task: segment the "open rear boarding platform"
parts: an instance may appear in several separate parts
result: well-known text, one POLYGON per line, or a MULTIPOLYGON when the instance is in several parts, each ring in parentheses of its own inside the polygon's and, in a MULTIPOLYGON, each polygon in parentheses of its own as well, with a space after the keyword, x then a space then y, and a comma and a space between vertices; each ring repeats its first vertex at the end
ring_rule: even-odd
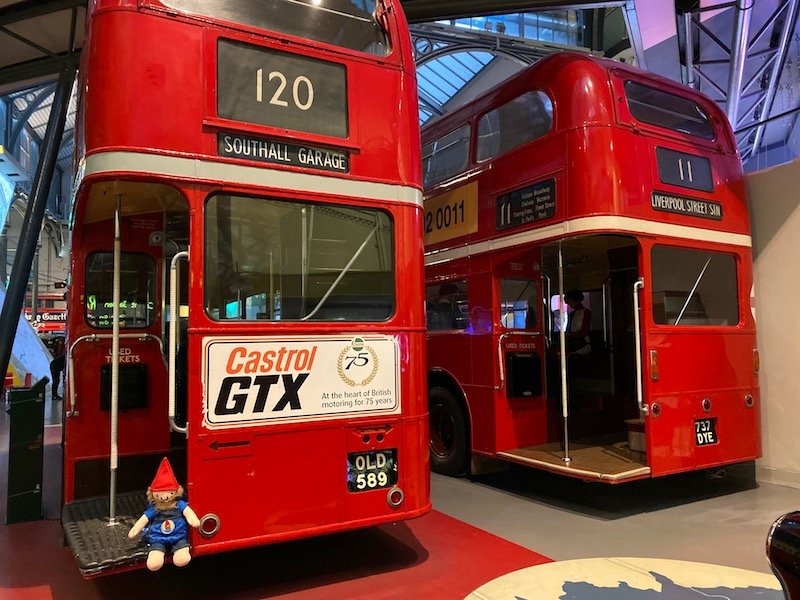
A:
POLYGON ((66 504, 62 510, 62 525, 67 543, 78 562, 83 577, 89 578, 103 574, 108 571, 140 566, 145 562, 148 551, 138 535, 135 539, 129 539, 127 533, 138 519, 148 504, 144 490, 116 495, 116 519, 111 523, 109 496, 82 499, 66 504))

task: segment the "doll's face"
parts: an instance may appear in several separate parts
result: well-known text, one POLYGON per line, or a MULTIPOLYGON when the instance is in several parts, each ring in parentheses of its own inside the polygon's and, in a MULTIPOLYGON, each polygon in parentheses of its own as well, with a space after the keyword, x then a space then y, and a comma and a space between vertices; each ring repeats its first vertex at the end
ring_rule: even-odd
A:
POLYGON ((170 502, 176 498, 177 494, 177 490, 171 490, 167 491, 160 491, 152 492, 155 500, 161 503, 166 503, 170 502))

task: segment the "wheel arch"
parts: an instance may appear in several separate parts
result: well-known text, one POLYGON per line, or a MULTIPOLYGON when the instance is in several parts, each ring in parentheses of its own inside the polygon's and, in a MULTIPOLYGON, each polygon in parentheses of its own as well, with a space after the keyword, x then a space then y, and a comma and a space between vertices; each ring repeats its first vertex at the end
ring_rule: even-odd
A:
POLYGON ((473 422, 467 401, 466 400, 466 395, 454 376, 445 370, 436 368, 428 371, 427 386, 428 391, 437 386, 443 387, 449 390, 458 402, 466 421, 467 445, 468 456, 472 454, 472 440, 473 436, 472 427, 473 422))

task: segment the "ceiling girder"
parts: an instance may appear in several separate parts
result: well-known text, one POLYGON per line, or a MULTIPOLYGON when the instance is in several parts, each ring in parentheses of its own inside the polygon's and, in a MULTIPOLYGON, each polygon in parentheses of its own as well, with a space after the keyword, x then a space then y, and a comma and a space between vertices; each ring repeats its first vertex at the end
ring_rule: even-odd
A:
MULTIPOLYGON (((777 119, 769 117, 774 101, 779 79, 786 59, 789 37, 796 28, 799 0, 790 0, 780 3, 773 13, 767 17, 763 26, 752 37, 749 30, 754 3, 750 0, 737 0, 728 11, 732 20, 732 39, 729 47, 701 21, 702 13, 719 7, 703 8, 685 12, 682 24, 684 39, 690 42, 685 44, 686 84, 698 88, 701 79, 718 93, 717 101, 723 105, 736 135, 741 155, 744 161, 759 151, 766 126, 777 119), (701 36, 711 41, 728 56, 728 61, 721 59, 693 59, 703 46, 699 41, 701 36), (720 78, 711 75, 711 70, 727 61, 729 65, 726 90, 715 82, 720 78), (775 43, 766 49, 757 45, 769 30, 775 43), (744 75, 747 67, 758 64, 745 82, 744 75), (761 88, 750 91, 757 82, 762 82, 761 88), (752 65, 747 64, 748 59, 752 60, 752 65), (756 122, 745 122, 751 118, 756 122)), ((797 114, 797 109, 783 113, 784 117, 797 114)))
POLYGON ((3 26, 41 16, 61 11, 78 7, 86 7, 89 0, 24 0, 24 1, 16 3, 0 8, 0 26, 3 26))

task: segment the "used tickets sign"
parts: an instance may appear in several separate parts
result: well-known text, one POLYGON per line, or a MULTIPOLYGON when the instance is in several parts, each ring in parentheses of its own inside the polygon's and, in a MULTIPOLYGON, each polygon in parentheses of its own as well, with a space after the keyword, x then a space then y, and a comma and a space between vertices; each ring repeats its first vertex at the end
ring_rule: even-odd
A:
POLYGON ((272 338, 268 339, 208 338, 204 341, 204 403, 205 425, 210 428, 216 428, 382 414, 400 413, 399 382, 399 353, 397 341, 393 336, 357 336, 272 338))

